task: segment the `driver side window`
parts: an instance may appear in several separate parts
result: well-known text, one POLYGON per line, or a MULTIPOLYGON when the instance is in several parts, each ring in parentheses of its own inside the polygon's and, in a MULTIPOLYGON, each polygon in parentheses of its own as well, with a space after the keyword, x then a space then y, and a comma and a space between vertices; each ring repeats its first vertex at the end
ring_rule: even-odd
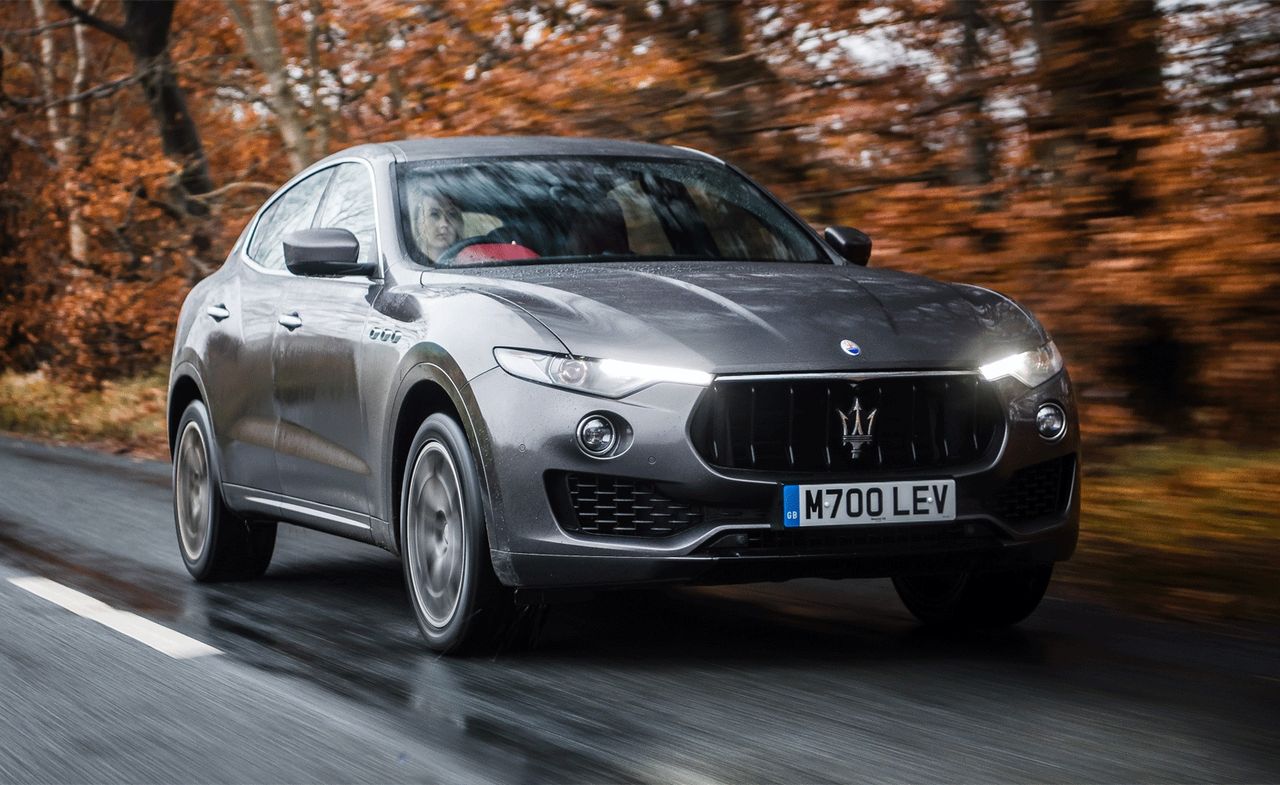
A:
POLYGON ((284 270, 283 236, 296 230, 309 228, 321 196, 333 170, 325 169, 300 181, 272 203, 262 215, 246 248, 246 254, 255 262, 269 270, 284 270))
POLYGON ((353 232, 359 243, 359 262, 364 263, 377 261, 377 245, 374 200, 370 175, 364 165, 357 163, 344 163, 335 167, 333 178, 319 216, 315 224, 316 228, 340 228, 353 232))

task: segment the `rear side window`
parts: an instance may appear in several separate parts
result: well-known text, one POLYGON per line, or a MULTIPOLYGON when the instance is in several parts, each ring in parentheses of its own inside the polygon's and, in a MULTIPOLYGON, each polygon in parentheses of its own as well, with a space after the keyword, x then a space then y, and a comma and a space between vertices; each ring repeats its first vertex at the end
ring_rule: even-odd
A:
POLYGON ((334 170, 325 169, 304 179, 293 186, 283 195, 272 203, 262 215, 248 245, 247 255, 258 264, 268 269, 281 270, 285 269, 282 240, 285 234, 296 230, 309 228, 325 186, 334 170))
POLYGON ((371 178, 365 166, 355 163, 345 163, 335 167, 333 180, 324 201, 319 218, 314 225, 318 228, 340 228, 353 232, 359 243, 359 258, 361 262, 376 261, 376 245, 375 214, 371 178))

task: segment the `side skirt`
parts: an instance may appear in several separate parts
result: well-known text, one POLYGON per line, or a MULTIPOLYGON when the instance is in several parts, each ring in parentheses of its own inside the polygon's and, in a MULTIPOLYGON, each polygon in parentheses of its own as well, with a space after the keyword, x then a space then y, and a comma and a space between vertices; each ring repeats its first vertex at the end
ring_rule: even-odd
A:
POLYGON ((223 483, 223 494, 227 505, 238 514, 246 517, 285 522, 360 541, 385 547, 385 538, 390 526, 367 515, 263 490, 227 483, 223 483))

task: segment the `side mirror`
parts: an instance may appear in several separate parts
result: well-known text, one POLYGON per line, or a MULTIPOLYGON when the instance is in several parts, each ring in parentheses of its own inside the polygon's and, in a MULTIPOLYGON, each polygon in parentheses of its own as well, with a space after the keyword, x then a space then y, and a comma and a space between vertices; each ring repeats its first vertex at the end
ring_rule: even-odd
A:
POLYGON ((856 265, 864 266, 868 264, 872 247, 872 241, 869 235, 855 228, 844 226, 833 226, 826 229, 823 234, 824 239, 832 249, 849 262, 856 265))
POLYGON ((377 269, 373 263, 360 263, 359 258, 359 242, 352 232, 345 229, 331 228, 315 228, 296 231, 286 234, 283 239, 284 255, 286 266, 294 274, 308 276, 370 275, 377 269))

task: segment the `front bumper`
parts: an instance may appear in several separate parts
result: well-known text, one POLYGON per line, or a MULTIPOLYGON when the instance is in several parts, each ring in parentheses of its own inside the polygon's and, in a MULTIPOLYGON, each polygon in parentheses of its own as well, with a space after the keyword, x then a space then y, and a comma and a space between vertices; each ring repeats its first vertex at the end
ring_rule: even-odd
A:
POLYGON ((1031 391, 1010 379, 995 383, 1005 412, 1004 434, 983 459, 960 470, 870 473, 825 476, 824 483, 948 477, 956 479, 957 519, 949 523, 784 529, 779 513, 781 485, 813 479, 720 470, 708 465, 694 449, 686 429, 702 388, 661 383, 617 402, 526 382, 495 368, 473 379, 469 391, 484 418, 475 424, 489 495, 490 542, 494 567, 503 584, 528 588, 599 587, 678 582, 726 583, 806 577, 878 577, 912 573, 1004 568, 1065 560, 1073 554, 1078 534, 1079 500, 1078 423, 1069 378, 1065 372, 1031 391), (625 477, 656 482, 664 494, 709 505, 755 510, 739 519, 719 514, 672 535, 657 537, 580 534, 561 526, 548 494, 548 477, 567 472, 625 477), (1062 458, 1070 471, 1064 502, 1050 514, 1014 521, 1002 519, 991 502, 1019 469, 1062 458), (625 454, 605 460, 587 457, 576 446, 574 433, 583 416, 603 411, 626 419, 635 437, 625 454), (1068 414, 1068 435, 1056 443, 1045 442, 1035 431, 1035 411, 1042 401, 1059 401, 1068 414))

